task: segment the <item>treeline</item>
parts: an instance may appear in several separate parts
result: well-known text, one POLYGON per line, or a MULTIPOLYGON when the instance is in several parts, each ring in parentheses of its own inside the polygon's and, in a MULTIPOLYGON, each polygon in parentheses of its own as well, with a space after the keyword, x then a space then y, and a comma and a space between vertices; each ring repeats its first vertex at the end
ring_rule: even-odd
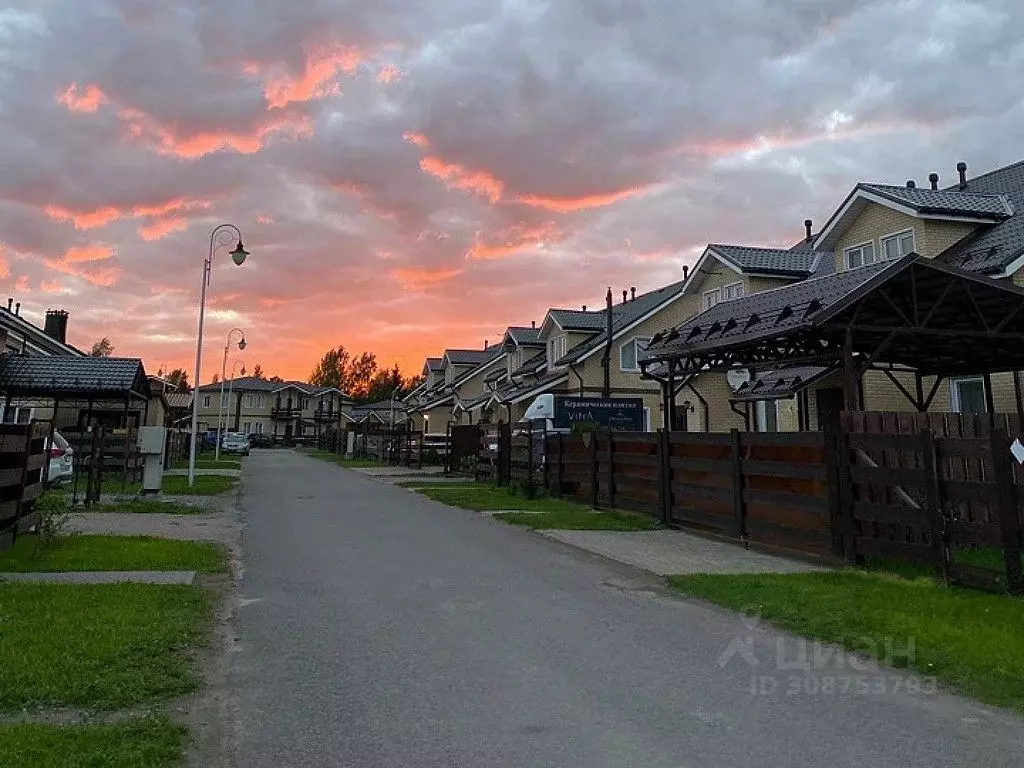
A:
POLYGON ((309 377, 309 383, 316 386, 333 386, 345 392, 357 403, 374 402, 391 398, 393 393, 397 400, 420 384, 421 376, 405 378, 396 364, 389 369, 379 367, 376 356, 368 351, 353 355, 342 345, 325 353, 309 377))

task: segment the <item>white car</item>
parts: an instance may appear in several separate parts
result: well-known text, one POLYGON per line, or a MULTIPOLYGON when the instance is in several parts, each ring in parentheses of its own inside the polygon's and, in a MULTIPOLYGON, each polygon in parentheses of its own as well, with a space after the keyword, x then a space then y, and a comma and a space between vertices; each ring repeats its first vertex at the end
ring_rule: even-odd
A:
POLYGON ((222 437, 220 449, 222 453, 236 453, 244 456, 248 456, 250 451, 250 443, 248 438, 245 434, 228 432, 222 437))
POLYGON ((73 479, 73 449, 64 437, 58 432, 54 431, 52 446, 47 439, 47 450, 49 454, 49 466, 47 480, 48 487, 70 484, 73 479))

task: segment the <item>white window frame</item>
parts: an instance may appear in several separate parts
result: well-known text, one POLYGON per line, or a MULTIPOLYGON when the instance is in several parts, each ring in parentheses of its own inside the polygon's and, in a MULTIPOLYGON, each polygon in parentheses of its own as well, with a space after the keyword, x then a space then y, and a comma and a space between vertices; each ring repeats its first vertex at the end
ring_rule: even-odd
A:
POLYGON ((262 422, 256 422, 254 425, 254 430, 255 434, 263 434, 263 428, 264 426, 262 422))
POLYGON ((204 395, 203 400, 203 408, 207 408, 211 407, 212 397, 211 395, 204 395))
POLYGON ((886 235, 879 238, 878 256, 879 260, 894 260, 903 257, 916 250, 916 234, 913 228, 909 228, 886 235), (897 256, 890 258, 885 258, 885 243, 892 240, 896 241, 898 249, 900 252, 897 256), (900 246, 902 239, 909 234, 912 241, 910 250, 904 252, 900 246))
POLYGON ((738 281, 708 290, 703 293, 703 309, 707 310, 719 303, 738 299, 744 297, 744 286, 742 281, 738 281), (730 293, 733 295, 726 295, 730 293))
POLYGON ((773 399, 771 400, 759 400, 755 402, 755 423, 757 428, 757 432, 766 433, 779 431, 779 417, 778 400, 773 399), (775 425, 774 429, 768 429, 768 411, 769 407, 774 411, 775 419, 774 417, 775 425))
POLYGON ((987 396, 984 378, 980 376, 967 376, 963 377, 949 378, 949 390, 951 411, 957 413, 963 414, 959 386, 964 383, 980 383, 986 410, 982 412, 987 413, 987 396))
POLYGON ((876 263, 878 259, 878 250, 873 239, 856 244, 846 247, 843 251, 844 264, 846 269, 852 269, 876 263), (856 251, 861 251, 862 263, 856 267, 850 266, 850 255, 856 251), (866 247, 871 247, 872 256, 870 261, 864 260, 863 251, 866 247))
POLYGON ((644 431, 649 433, 653 431, 652 428, 651 411, 650 407, 645 406, 643 409, 644 417, 644 431))
POLYGON ((243 433, 247 435, 252 433, 252 421, 244 421, 243 424, 243 433))
POLYGON ((548 340, 548 364, 549 368, 553 368, 557 360, 561 359, 566 354, 567 348, 567 335, 563 333, 548 340))
POLYGON ((651 344, 651 337, 635 337, 620 346, 620 364, 619 369, 621 372, 636 373, 640 373, 639 359, 641 351, 646 351, 641 349, 641 345, 645 348, 651 344), (628 367, 624 359, 625 351, 631 348, 633 349, 633 367, 628 367))

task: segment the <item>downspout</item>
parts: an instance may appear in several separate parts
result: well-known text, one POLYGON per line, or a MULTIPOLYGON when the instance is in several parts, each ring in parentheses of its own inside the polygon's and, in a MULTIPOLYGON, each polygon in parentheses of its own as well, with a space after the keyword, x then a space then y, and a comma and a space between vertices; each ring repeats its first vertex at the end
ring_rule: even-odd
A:
POLYGON ((570 363, 568 367, 577 378, 579 382, 579 392, 580 396, 584 396, 584 385, 583 380, 581 376, 577 370, 574 363, 570 363))
POLYGON ((707 400, 705 399, 693 385, 691 381, 687 382, 686 386, 695 396, 701 404, 704 410, 704 421, 705 431, 710 433, 710 413, 707 400))
POLYGON ((742 411, 737 408, 737 401, 730 399, 729 401, 731 410, 735 413, 743 418, 745 427, 744 426, 745 431, 750 432, 750 423, 749 412, 745 406, 742 411))
POLYGON ((604 398, 611 398, 611 379, 610 375, 611 369, 612 335, 613 300, 611 288, 609 286, 606 296, 606 332, 605 353, 603 362, 604 368, 604 380, 602 394, 604 398))

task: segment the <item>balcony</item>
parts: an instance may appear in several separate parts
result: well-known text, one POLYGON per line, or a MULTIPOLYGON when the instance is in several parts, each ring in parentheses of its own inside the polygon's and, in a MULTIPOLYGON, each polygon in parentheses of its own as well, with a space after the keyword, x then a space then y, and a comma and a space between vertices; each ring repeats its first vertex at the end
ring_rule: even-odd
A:
POLYGON ((274 406, 271 411, 271 418, 275 420, 294 420, 300 418, 302 413, 301 409, 297 407, 279 406, 274 406))
POLYGON ((314 420, 323 423, 332 423, 337 421, 340 415, 340 411, 335 410, 317 409, 314 413, 314 420))

